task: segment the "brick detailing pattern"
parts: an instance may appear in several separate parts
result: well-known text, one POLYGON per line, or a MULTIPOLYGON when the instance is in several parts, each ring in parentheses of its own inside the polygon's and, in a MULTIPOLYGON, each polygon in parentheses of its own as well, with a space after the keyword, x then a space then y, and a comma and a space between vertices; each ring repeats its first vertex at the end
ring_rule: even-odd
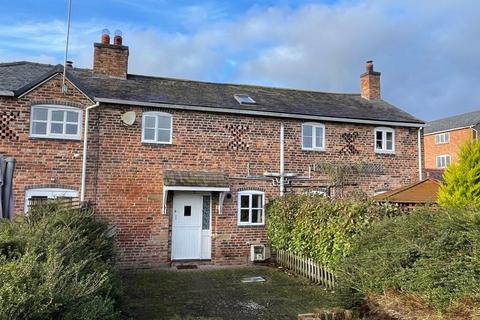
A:
POLYGON ((350 155, 355 155, 359 154, 359 152, 356 148, 354 144, 355 141, 358 137, 358 132, 346 132, 348 133, 343 133, 341 136, 346 143, 339 152, 340 154, 345 155, 352 154, 350 155))
POLYGON ((19 116, 19 112, 17 111, 4 111, 0 113, 0 139, 3 140, 12 140, 17 141, 19 140, 19 136, 17 132, 12 126, 12 122, 16 121, 19 116))
POLYGON ((68 185, 66 185, 53 183, 51 184, 47 184, 33 185, 29 185, 25 187, 25 190, 35 189, 48 188, 69 189, 67 190, 75 190, 78 188, 68 185))
POLYGON ((69 100, 59 99, 39 99, 31 101, 31 106, 38 105, 53 105, 68 106, 78 108, 82 108, 84 107, 80 104, 69 100))
POLYGON ((231 150, 237 150, 248 151, 249 149, 249 145, 243 138, 248 131, 249 129, 250 128, 246 125, 236 125, 230 124, 225 126, 226 130, 228 130, 230 133, 232 137, 228 144, 228 149, 231 150))

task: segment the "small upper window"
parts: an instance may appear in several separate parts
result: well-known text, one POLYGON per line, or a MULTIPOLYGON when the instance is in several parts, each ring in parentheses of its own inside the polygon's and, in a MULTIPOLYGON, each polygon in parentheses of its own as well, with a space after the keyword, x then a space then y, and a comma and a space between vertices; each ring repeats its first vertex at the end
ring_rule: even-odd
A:
POLYGON ((264 225, 264 193, 260 191, 241 191, 238 195, 238 225, 264 225))
POLYGON ((393 129, 384 127, 377 127, 379 128, 375 128, 375 152, 378 153, 394 153, 395 151, 395 132, 393 129))
POLYGON ((304 123, 302 126, 302 150, 318 150, 322 151, 325 150, 325 127, 323 124, 313 123, 304 123))
POLYGON ((142 125, 142 142, 151 143, 168 144, 172 144, 172 115, 168 113, 158 112, 146 112, 143 114, 142 125))
POLYGON ((240 104, 256 104, 255 100, 248 95, 244 94, 235 94, 234 97, 240 104))
POLYGON ((30 137, 41 137, 63 139, 80 139, 81 123, 81 109, 63 106, 47 105, 37 105, 32 107, 31 118, 30 137))
POLYGON ((436 157, 436 162, 437 168, 445 168, 449 166, 451 162, 451 156, 449 155, 441 155, 436 157))
POLYGON ((445 144, 449 143, 449 133, 447 132, 443 133, 442 133, 435 135, 435 144, 445 144))

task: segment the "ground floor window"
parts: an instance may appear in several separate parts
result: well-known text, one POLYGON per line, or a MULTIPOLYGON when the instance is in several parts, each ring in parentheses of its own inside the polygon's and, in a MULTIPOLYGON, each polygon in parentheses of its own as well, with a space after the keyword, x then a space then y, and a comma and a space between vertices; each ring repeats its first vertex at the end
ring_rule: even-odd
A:
POLYGON ((238 225, 264 225, 264 192, 252 190, 238 192, 238 225))
POLYGON ((71 200, 78 197, 78 191, 70 189, 54 188, 38 188, 36 189, 30 189, 26 190, 25 197, 25 212, 27 212, 31 206, 35 205, 49 199, 63 198, 71 200))

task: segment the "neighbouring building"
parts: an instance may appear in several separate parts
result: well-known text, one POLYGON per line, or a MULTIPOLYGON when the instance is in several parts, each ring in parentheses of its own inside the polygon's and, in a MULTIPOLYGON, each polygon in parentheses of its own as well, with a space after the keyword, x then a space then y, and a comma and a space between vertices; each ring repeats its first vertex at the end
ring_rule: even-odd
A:
POLYGON ((372 195, 379 190, 392 189, 420 180, 422 169, 423 122, 381 99, 380 92, 380 73, 373 70, 373 63, 369 62, 360 78, 361 93, 330 93, 247 85, 214 83, 128 74, 129 49, 118 34, 111 45, 109 35, 104 33, 101 43, 94 43, 93 69, 74 68, 70 62, 66 67, 66 86, 62 85, 64 67, 28 62, 0 63, 0 153, 17 159, 14 185, 16 212, 28 211, 29 202, 56 197, 78 197, 95 205, 97 214, 117 228, 118 265, 129 268, 153 267, 179 260, 202 260, 215 264, 243 264, 249 262, 250 245, 266 243, 265 226, 265 204, 284 193, 313 191, 337 193, 339 186, 331 185, 327 176, 312 169, 312 164, 322 161, 333 163, 367 163, 376 169, 356 175, 350 184, 343 186, 347 194, 357 190, 372 195))
POLYGON ((476 111, 432 121, 427 123, 424 129, 425 168, 428 175, 440 179, 445 168, 451 163, 457 160, 458 154, 462 145, 467 141, 473 139, 477 139, 480 126, 480 111, 476 111))

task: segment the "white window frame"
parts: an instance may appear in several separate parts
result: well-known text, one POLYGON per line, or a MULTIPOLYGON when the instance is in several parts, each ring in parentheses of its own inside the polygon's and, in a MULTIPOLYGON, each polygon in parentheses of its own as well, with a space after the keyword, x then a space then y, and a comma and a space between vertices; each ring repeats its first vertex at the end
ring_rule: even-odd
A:
POLYGON ((36 188, 34 189, 30 189, 26 190, 25 194, 24 203, 24 212, 28 212, 28 207, 29 201, 28 201, 31 197, 38 196, 46 197, 49 199, 53 199, 59 197, 63 197, 78 198, 78 190, 59 188, 36 188))
POLYGON ((239 104, 246 105, 252 105, 256 104, 256 101, 247 94, 234 94, 234 98, 236 99, 239 104), (245 101, 241 100, 243 99, 247 100, 245 101))
POLYGON ((439 169, 443 169, 448 167, 452 162, 451 155, 447 154, 443 154, 436 157, 436 167, 439 169), (439 159, 445 159, 444 160, 444 164, 446 165, 440 164, 439 166, 439 160, 442 162, 443 161, 439 159), (447 158, 448 160, 448 165, 447 162, 447 158))
POLYGON ((58 139, 77 140, 81 139, 83 112, 81 109, 75 107, 59 105, 50 105, 46 104, 44 105, 32 105, 31 109, 30 122, 30 132, 29 137, 36 138, 58 139), (52 111, 65 111, 65 117, 63 123, 64 128, 63 128, 66 133, 66 123, 74 124, 71 122, 67 122, 66 116, 66 112, 76 112, 78 115, 77 130, 77 134, 65 134, 67 133, 59 134, 51 133, 52 117, 52 111), (34 120, 33 117, 34 113, 34 109, 47 109, 47 121, 34 121, 36 122, 46 122, 47 126, 46 134, 37 134, 33 133, 33 126, 34 120))
POLYGON ((237 203, 238 201, 237 208, 237 221, 239 226, 260 226, 265 225, 265 194, 263 191, 253 190, 246 190, 244 191, 240 191, 238 194, 237 203), (252 218, 252 210, 255 209, 261 209, 262 211, 262 222, 260 223, 253 223, 251 222, 252 218), (262 207, 260 208, 253 208, 252 205, 252 201, 253 195, 261 195, 262 197, 262 207), (244 209, 248 209, 249 211, 249 221, 247 222, 241 221, 241 210, 244 209), (242 208, 241 205, 241 196, 247 196, 245 195, 249 196, 249 207, 247 208, 242 208))
POLYGON ((173 130, 173 115, 169 113, 163 112, 151 111, 147 111, 149 112, 144 112, 142 116, 142 136, 141 143, 162 144, 172 144, 173 130), (159 116, 168 117, 170 118, 170 130, 169 141, 158 141, 158 118, 159 116), (151 140, 147 139, 145 139, 145 120, 146 116, 155 117, 155 139, 151 140))
POLYGON ((376 127, 374 130, 374 147, 375 153, 386 154, 394 154, 395 152, 395 131, 393 128, 385 127, 376 127), (387 149, 387 142, 386 135, 387 137, 387 132, 392 133, 392 148, 391 150, 387 149), (377 132, 382 132, 382 148, 377 148, 377 132))
POLYGON ((307 123, 302 123, 301 136, 301 142, 302 150, 311 151, 325 151, 326 140, 325 139, 325 126, 323 123, 305 122, 307 123), (312 147, 305 147, 304 144, 304 130, 305 126, 311 126, 312 128, 312 147), (322 146, 316 146, 316 129, 318 128, 322 128, 322 146))
POLYGON ((443 132, 445 133, 440 133, 435 135, 435 144, 448 144, 449 142, 449 132, 443 132))

